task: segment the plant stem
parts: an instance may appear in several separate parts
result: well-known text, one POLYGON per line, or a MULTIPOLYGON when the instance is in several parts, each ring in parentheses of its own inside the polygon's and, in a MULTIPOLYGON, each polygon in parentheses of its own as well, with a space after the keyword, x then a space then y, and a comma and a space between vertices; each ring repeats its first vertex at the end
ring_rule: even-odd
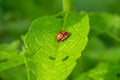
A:
POLYGON ((69 12, 73 11, 73 0, 63 0, 63 8, 64 12, 69 12))

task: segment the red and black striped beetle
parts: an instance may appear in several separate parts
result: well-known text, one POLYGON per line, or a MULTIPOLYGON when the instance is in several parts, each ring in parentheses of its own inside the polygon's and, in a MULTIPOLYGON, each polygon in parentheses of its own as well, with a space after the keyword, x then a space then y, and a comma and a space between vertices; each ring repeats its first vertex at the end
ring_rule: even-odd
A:
POLYGON ((70 33, 63 30, 57 34, 56 39, 58 41, 63 41, 69 37, 70 35, 70 33))

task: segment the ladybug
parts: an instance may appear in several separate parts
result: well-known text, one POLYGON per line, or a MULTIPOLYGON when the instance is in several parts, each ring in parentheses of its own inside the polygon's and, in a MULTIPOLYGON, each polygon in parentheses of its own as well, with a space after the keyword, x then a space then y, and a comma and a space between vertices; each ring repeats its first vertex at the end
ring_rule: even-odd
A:
POLYGON ((70 33, 63 30, 57 34, 56 39, 58 41, 63 41, 69 37, 70 35, 70 33))

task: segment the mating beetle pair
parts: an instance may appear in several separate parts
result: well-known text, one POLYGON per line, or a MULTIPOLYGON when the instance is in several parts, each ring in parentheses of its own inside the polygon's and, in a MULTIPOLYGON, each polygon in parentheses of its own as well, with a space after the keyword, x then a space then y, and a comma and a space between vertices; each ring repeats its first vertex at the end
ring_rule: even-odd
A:
POLYGON ((63 41, 69 37, 70 35, 70 33, 63 30, 57 34, 56 39, 58 41, 63 41))

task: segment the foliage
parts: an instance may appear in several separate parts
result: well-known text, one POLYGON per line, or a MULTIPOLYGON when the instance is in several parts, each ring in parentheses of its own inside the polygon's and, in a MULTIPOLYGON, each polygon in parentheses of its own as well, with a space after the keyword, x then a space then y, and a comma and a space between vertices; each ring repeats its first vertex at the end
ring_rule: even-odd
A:
MULTIPOLYGON (((34 74, 36 80, 65 80, 67 76, 71 73, 72 69, 75 67, 76 61, 80 56, 81 54, 81 52, 84 48, 87 42, 87 37, 89 29, 88 16, 84 13, 79 14, 71 13, 66 16, 66 20, 64 25, 61 23, 64 22, 60 19, 53 16, 51 17, 43 17, 39 18, 33 22, 29 31, 25 38, 25 48, 27 55, 26 53, 27 66, 28 66, 31 73, 32 74, 34 74), (55 39, 56 33, 57 33, 61 30, 65 30, 69 32, 70 32, 71 35, 68 40, 66 40, 63 42, 57 42, 55 39)), ((32 77, 31 80, 33 77, 32 75, 32 77)))
POLYGON ((75 8, 73 10, 73 0, 18 0, 0 0, 0 80, 120 80, 120 15, 119 17, 120 11, 119 6, 120 0, 75 0, 74 3, 75 8), (56 36, 62 29, 70 33, 70 36, 65 40, 61 42, 55 40, 56 36), (64 12, 60 12, 62 9, 62 5, 64 12), (81 10, 88 11, 83 13, 81 10), (22 35, 22 41, 20 40, 22 35))
POLYGON ((0 71, 7 69, 11 67, 12 67, 23 64, 24 63, 23 52, 19 53, 21 52, 18 50, 17 50, 19 42, 20 41, 16 41, 10 44, 4 44, 0 46, 0 71))

